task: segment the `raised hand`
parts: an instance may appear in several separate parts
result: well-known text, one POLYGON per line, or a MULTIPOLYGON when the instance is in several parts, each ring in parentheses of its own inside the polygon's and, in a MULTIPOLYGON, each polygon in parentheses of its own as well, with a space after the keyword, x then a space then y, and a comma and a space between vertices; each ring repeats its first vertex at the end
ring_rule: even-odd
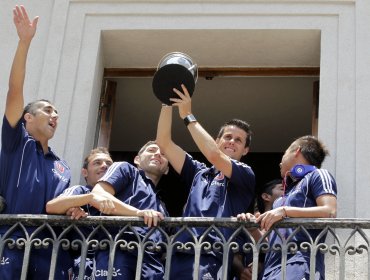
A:
POLYGON ((19 6, 17 4, 13 10, 13 20, 16 27, 18 36, 21 41, 30 42, 34 36, 36 32, 37 25, 39 17, 37 16, 34 18, 32 22, 30 20, 27 13, 23 5, 19 6))
POLYGON ((178 96, 178 98, 170 98, 170 101, 175 102, 171 105, 176 106, 179 108, 179 114, 182 119, 183 119, 187 116, 192 113, 191 104, 191 98, 189 93, 186 87, 182 83, 181 87, 183 92, 182 92, 175 88, 173 90, 178 96))

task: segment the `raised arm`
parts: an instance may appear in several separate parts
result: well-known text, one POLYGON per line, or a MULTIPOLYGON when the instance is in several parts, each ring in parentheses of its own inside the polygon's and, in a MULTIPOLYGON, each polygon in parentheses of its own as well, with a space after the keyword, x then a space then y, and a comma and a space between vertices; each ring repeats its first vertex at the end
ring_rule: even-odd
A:
POLYGON ((32 39, 35 35, 38 19, 36 16, 31 23, 25 8, 22 6, 16 6, 13 10, 13 20, 16 27, 19 39, 11 70, 9 81, 9 88, 6 101, 5 115, 11 126, 14 127, 22 116, 24 104, 23 92, 23 88, 25 77, 27 55, 32 39))
POLYGON ((180 174, 185 160, 186 152, 172 141, 171 133, 172 119, 172 106, 162 106, 160 114, 158 123, 157 132, 156 143, 160 148, 161 152, 165 154, 166 157, 176 172, 180 174))
MULTIPOLYGON (((192 137, 199 149, 209 162, 222 172, 226 177, 230 178, 232 173, 232 166, 231 159, 220 150, 215 140, 209 134, 200 124, 200 123, 196 121, 192 122, 187 126, 192 137)), ((180 90, 174 89, 174 90, 180 98, 172 98, 171 101, 176 102, 173 104, 179 108, 179 113, 181 120, 188 116, 192 114, 191 103, 191 98, 185 86, 181 85, 183 92, 178 91, 180 90)))

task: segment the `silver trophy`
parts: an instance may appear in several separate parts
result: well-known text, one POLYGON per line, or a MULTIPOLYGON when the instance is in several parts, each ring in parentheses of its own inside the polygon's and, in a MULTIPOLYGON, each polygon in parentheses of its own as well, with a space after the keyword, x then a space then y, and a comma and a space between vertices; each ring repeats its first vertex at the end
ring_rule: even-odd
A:
POLYGON ((153 78, 152 86, 155 96, 163 103, 169 105, 172 103, 169 99, 178 97, 172 88, 176 88, 182 92, 181 84, 185 85, 191 97, 192 96, 198 76, 198 68, 196 63, 192 60, 190 56, 180 52, 173 52, 164 56, 160 61, 158 65, 157 70, 153 78))

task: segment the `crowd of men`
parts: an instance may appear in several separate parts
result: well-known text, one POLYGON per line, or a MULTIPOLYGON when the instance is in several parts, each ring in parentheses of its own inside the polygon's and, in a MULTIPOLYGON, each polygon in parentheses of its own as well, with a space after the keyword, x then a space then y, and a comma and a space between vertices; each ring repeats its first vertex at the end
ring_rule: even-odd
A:
MULTIPOLYGON (((337 188, 333 176, 320 166, 329 152, 315 136, 303 136, 293 141, 286 150, 280 165, 281 179, 270 183, 262 192, 257 192, 259 213, 246 213, 254 203, 256 194, 255 177, 252 168, 240 160, 249 153, 252 133, 249 123, 239 119, 233 119, 222 125, 217 136, 213 138, 193 115, 191 98, 186 87, 181 84, 181 90, 173 89, 177 96, 171 99, 172 105, 161 105, 156 139, 145 143, 134 159, 135 165, 125 162, 114 162, 106 148, 99 147, 92 150, 85 159, 81 170, 87 184, 71 186, 71 173, 67 163, 56 155, 48 144, 57 129, 59 119, 57 109, 50 101, 42 99, 25 104, 23 91, 28 51, 37 29, 38 17, 31 20, 23 6, 16 6, 13 11, 13 20, 19 39, 11 70, 1 137, 0 172, 0 193, 5 201, 4 214, 50 214, 69 215, 73 219, 80 219, 90 215, 138 216, 143 218, 147 227, 135 227, 138 234, 142 239, 169 214, 157 194, 156 188, 162 176, 167 174, 170 164, 183 182, 188 192, 188 197, 183 209, 183 217, 237 217, 241 220, 255 220, 261 227, 250 232, 257 241, 277 222, 288 217, 336 217, 336 200, 337 188), (194 142, 211 166, 196 160, 173 141, 171 135, 173 111, 176 107, 180 117, 184 122, 194 142)), ((22 269, 23 251, 4 247, 0 264, 0 279, 19 279, 22 269)), ((223 258, 221 253, 211 250, 202 252, 197 270, 200 279, 221 279, 223 258)), ((32 249, 27 279, 48 279, 52 251, 50 247, 42 249, 32 249)), ((175 251, 172 256, 170 279, 192 279, 194 271, 194 252, 175 251)), ((135 279, 138 252, 117 250, 114 265, 114 279, 135 279)), ((310 265, 310 252, 299 251, 295 254, 289 254, 287 262, 287 279, 309 279, 310 265)), ((164 253, 145 250, 142 266, 141 279, 164 279, 164 253)), ((86 279, 105 279, 109 257, 109 250, 90 251, 85 261, 89 265, 85 272, 86 279)), ((55 269, 54 279, 69 279, 78 277, 80 258, 66 251, 61 253, 55 269)), ((259 269, 261 279, 281 279, 281 254, 270 250, 261 261, 259 269)), ((230 274, 237 279, 251 279, 252 268, 249 264, 250 259, 241 253, 233 256, 230 274)), ((294 229, 284 229, 284 231, 272 231, 267 240, 271 246, 282 243, 280 236, 289 236, 294 229)), ((316 279, 325 279, 324 257, 319 253, 316 258, 316 279)), ((184 233, 176 236, 176 241, 184 243, 192 241, 192 236, 184 233)), ((192 227, 191 231, 197 239, 205 232, 204 228, 192 227)), ((219 241, 219 236, 210 231, 206 239, 212 244, 219 241)), ((226 241, 233 233, 232 229, 220 228, 226 241)), ((298 243, 306 241, 309 237, 298 233, 293 239, 298 243)), ((162 234, 150 234, 150 240, 157 243, 162 241, 162 234)), ((17 230, 12 232, 12 238, 17 239, 23 235, 17 230)), ((316 238, 320 232, 316 230, 309 230, 311 237, 316 238)), ((0 235, 5 234, 9 226, 0 226, 0 235)), ((134 236, 125 232, 124 239, 130 241, 134 236)), ((109 234, 115 235, 119 229, 112 227, 109 234)), ((28 227, 29 234, 34 231, 35 227, 28 227)))

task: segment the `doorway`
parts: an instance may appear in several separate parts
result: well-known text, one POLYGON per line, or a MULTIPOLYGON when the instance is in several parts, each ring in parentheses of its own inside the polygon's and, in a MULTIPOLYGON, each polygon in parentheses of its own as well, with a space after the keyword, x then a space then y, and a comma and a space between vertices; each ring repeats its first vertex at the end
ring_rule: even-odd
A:
MULTIPOLYGON (((215 77, 211 79, 204 77, 199 77, 193 97, 193 112, 201 124, 212 136, 216 136, 219 128, 225 121, 234 118, 243 119, 250 123, 253 131, 251 152, 241 160, 251 166, 255 173, 257 189, 270 180, 280 177, 279 164, 283 153, 289 144, 297 137, 308 134, 312 134, 313 120, 313 105, 315 100, 313 92, 316 76, 300 77, 215 77)), ((114 112, 111 117, 111 127, 109 149, 115 161, 127 161, 132 163, 135 156, 140 147, 149 140, 155 139, 157 122, 161 105, 152 92, 151 83, 152 77, 114 77, 106 80, 116 85, 115 100, 115 106, 106 108, 115 108, 114 112)), ((159 193, 166 205, 171 216, 181 216, 182 208, 185 203, 188 191, 182 185, 177 174, 171 170, 169 175, 164 177, 158 187, 159 193)), ((195 145, 182 121, 178 116, 176 108, 174 109, 172 130, 173 138, 175 142, 196 159, 207 162, 195 145)))

